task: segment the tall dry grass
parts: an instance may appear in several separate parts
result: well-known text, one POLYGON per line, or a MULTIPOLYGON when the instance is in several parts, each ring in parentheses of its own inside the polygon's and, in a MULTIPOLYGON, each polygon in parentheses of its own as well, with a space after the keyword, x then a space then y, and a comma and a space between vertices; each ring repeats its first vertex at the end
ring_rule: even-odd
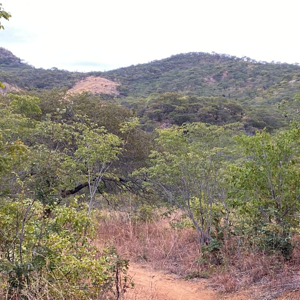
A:
POLYGON ((252 299, 275 299, 284 293, 300 289, 300 247, 296 245, 291 261, 285 261, 279 254, 269 255, 254 249, 246 249, 240 245, 236 237, 226 240, 222 249, 217 253, 218 257, 216 261, 216 253, 210 253, 204 257, 200 252, 195 231, 191 228, 175 228, 170 225, 171 221, 181 216, 176 214, 169 218, 163 217, 158 213, 152 218, 148 220, 140 220, 134 217, 129 213, 122 213, 114 211, 104 211, 99 218, 99 228, 97 240, 99 247, 114 245, 120 255, 134 262, 150 264, 153 268, 165 270, 187 278, 200 277, 210 277, 211 287, 222 293, 230 293, 246 289, 251 291, 252 299))
POLYGON ((99 229, 97 239, 99 247, 114 245, 121 256, 135 262, 149 263, 153 267, 159 269, 163 269, 183 276, 187 276, 192 273, 198 271, 199 265, 198 261, 199 257, 199 248, 197 242, 197 237, 195 231, 191 228, 178 229, 170 227, 170 218, 166 218, 155 216, 150 220, 137 220, 131 217, 129 213, 111 212, 104 212, 99 219, 99 229))

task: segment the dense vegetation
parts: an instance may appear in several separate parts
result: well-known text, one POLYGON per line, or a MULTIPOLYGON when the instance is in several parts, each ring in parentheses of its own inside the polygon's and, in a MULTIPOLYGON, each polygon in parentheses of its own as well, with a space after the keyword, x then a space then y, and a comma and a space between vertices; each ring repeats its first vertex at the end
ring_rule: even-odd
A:
POLYGON ((254 103, 273 103, 292 96, 299 85, 300 74, 300 70, 299 66, 282 63, 275 63, 257 62, 248 58, 239 58, 225 55, 202 53, 190 53, 176 55, 166 59, 145 64, 123 68, 98 74, 104 76, 121 83, 123 85, 124 93, 129 96, 142 96, 149 95, 153 93, 176 92, 192 92, 199 96, 206 97, 214 96, 217 97, 223 97, 241 102, 254 103))
POLYGON ((132 97, 144 97, 156 93, 175 92, 183 94, 192 93, 201 97, 224 97, 229 101, 233 100, 239 103, 256 104, 270 104, 291 99, 298 90, 300 78, 300 66, 277 62, 275 63, 258 62, 246 57, 241 58, 225 55, 202 53, 192 53, 175 55, 169 58, 145 64, 138 65, 105 72, 94 72, 88 73, 70 72, 53 68, 49 70, 37 69, 23 62, 6 49, 0 48, 0 65, 1 69, 0 80, 5 81, 11 84, 16 84, 23 88, 43 88, 50 89, 54 87, 70 87, 79 79, 91 75, 104 77, 121 84, 120 88, 121 96, 132 97))
MULTIPOLYGON (((237 121, 242 122, 246 132, 252 133, 256 130, 265 128, 269 131, 280 128, 286 124, 286 120, 277 109, 282 100, 291 101, 299 89, 300 71, 299 66, 280 63, 257 62, 247 58, 238 58, 225 55, 198 53, 181 54, 162 60, 140 65, 128 67, 106 72, 78 73, 70 72, 53 68, 49 70, 37 69, 23 62, 9 51, 1 48, 0 53, 0 81, 15 85, 26 90, 33 90, 71 87, 79 80, 91 75, 104 77, 119 83, 120 95, 116 101, 129 109, 133 109, 144 125, 144 129, 151 131, 159 125, 181 125, 186 122, 202 122, 219 125, 223 125, 237 121)), ((109 94, 101 98, 114 99, 109 94)))
MULTIPOLYGON (((1 298, 6 294, 9 299, 29 299, 44 298, 49 294, 54 299, 66 298, 87 299, 102 297, 106 299, 110 292, 117 294, 125 282, 118 281, 118 286, 114 280, 126 272, 128 263, 118 257, 113 249, 97 249, 93 244, 95 220, 94 209, 96 202, 96 193, 104 192, 107 183, 115 183, 116 189, 122 188, 122 182, 127 182, 126 172, 122 170, 122 159, 127 159, 126 155, 119 159, 120 154, 127 149, 127 142, 133 134, 138 134, 135 124, 135 119, 125 116, 118 136, 108 131, 82 114, 77 114, 76 105, 81 105, 74 100, 74 106, 70 107, 58 102, 56 106, 49 107, 50 103, 43 103, 36 97, 28 95, 9 95, 2 99, 1 112, 1 142, 0 146, 1 196, 0 210, 1 218, 1 257, 0 264, 2 285, 1 298), (79 192, 84 189, 89 192, 85 196, 79 192), (125 176, 121 180, 118 176, 125 176), (119 160, 117 164, 112 163, 119 160)), ((109 106, 103 109, 109 111, 109 106)), ((132 154, 128 148, 128 155, 132 154)), ((116 122, 122 122, 116 118, 116 122)))
POLYGON ((15 85, 23 89, 27 89, 31 90, 36 89, 46 89, 61 88, 65 87, 70 88, 80 79, 85 77, 83 73, 70 72, 63 70, 58 70, 57 68, 53 68, 49 70, 41 69, 43 68, 37 69, 23 62, 9 51, 3 48, 0 48, 0 81, 6 82, 10 84, 15 85))
POLYGON ((247 58, 240 59, 224 55, 199 53, 181 54, 164 60, 102 73, 92 73, 121 83, 121 97, 107 99, 87 92, 69 96, 62 87, 70 87, 79 79, 88 75, 54 69, 48 70, 36 69, 22 62, 8 51, 0 49, 0 81, 19 86, 24 90, 1 96, 0 116, 0 246, 1 298, 14 299, 118 299, 130 282, 126 276, 128 261, 120 257, 113 247, 97 248, 94 238, 101 211, 108 208, 123 211, 130 207, 130 221, 149 221, 155 209, 163 211, 165 217, 177 210, 181 212, 171 226, 178 228, 188 228, 196 232, 199 252, 199 260, 203 266, 227 266, 224 248, 229 253, 256 253, 276 257, 279 261, 290 260, 296 245, 293 240, 299 233, 300 165, 300 125, 298 116, 300 68, 295 65, 255 62, 247 58))

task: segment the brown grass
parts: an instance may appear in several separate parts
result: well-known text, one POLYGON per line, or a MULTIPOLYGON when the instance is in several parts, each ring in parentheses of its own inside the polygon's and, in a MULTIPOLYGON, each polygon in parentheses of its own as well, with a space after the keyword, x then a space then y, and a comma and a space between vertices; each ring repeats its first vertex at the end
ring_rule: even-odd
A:
POLYGON ((238 242, 234 239, 226 241, 224 248, 217 255, 221 258, 222 264, 216 264, 216 254, 207 255, 204 260, 199 250, 195 231, 191 228, 184 228, 180 229, 170 226, 170 221, 180 216, 174 214, 171 219, 159 216, 149 221, 140 221, 130 217, 129 213, 111 212, 103 212, 99 219, 100 225, 97 241, 99 247, 114 245, 122 256, 134 262, 150 264, 152 268, 168 271, 189 279, 195 277, 210 277, 211 287, 222 293, 230 293, 243 290, 251 291, 251 299, 284 299, 285 293, 293 293, 300 290, 300 246, 295 247, 292 259, 286 263, 280 255, 267 255, 261 252, 242 248, 238 246, 238 242))
POLYGON ((166 270, 170 272, 184 276, 197 272, 199 267, 197 260, 199 257, 199 249, 197 243, 197 237, 193 229, 189 228, 181 229, 172 228, 169 223, 169 219, 164 218, 160 218, 154 221, 135 221, 130 218, 129 214, 112 212, 106 214, 106 216, 101 218, 100 225, 100 229, 98 233, 98 239, 99 246, 105 246, 114 245, 122 256, 129 259, 134 262, 150 263, 153 268, 166 270))

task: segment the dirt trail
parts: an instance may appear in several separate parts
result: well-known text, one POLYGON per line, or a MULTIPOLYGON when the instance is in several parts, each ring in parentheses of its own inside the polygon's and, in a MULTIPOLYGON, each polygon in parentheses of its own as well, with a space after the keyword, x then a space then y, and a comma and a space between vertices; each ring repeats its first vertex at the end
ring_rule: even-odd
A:
POLYGON ((130 289, 126 292, 125 297, 126 300, 219 300, 223 299, 240 300, 249 300, 242 295, 221 295, 211 289, 207 286, 208 282, 206 279, 201 279, 194 281, 188 281, 181 279, 175 275, 167 274, 162 271, 154 270, 147 266, 143 266, 131 263, 130 266, 129 275, 132 276, 135 285, 134 289, 130 289))

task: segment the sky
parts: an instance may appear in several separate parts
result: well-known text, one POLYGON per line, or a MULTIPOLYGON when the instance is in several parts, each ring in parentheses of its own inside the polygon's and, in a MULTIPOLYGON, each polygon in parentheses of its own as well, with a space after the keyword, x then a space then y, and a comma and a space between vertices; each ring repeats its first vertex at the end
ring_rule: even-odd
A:
POLYGON ((4 9, 13 16, 9 21, 1 20, 6 30, 0 30, 0 46, 12 51, 15 55, 34 67, 48 69, 54 67, 65 70, 85 72, 90 71, 104 71, 158 60, 182 53, 195 52, 213 52, 240 57, 246 56, 258 61, 296 63, 300 63, 299 14, 300 0, 152 0, 0 0, 4 9))

